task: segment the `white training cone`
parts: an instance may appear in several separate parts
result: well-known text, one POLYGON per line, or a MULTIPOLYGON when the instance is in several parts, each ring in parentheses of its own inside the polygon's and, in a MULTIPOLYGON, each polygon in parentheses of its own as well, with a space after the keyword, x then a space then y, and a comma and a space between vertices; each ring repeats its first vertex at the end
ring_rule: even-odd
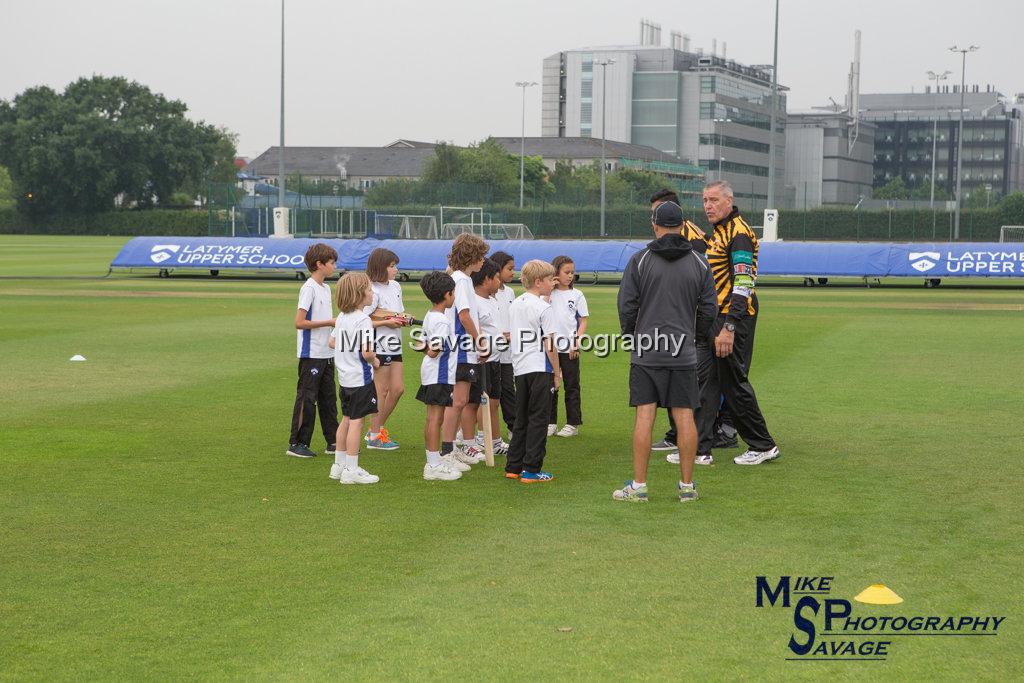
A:
POLYGON ((70 358, 70 361, 80 362, 81 361, 86 361, 86 358, 80 354, 76 354, 70 358))

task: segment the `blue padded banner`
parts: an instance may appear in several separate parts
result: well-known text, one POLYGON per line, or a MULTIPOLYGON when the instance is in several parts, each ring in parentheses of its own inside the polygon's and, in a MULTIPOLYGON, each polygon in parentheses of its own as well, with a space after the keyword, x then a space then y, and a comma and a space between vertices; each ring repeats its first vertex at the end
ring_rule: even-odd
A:
MULTIPOLYGON (((998 243, 906 244, 823 242, 773 242, 760 244, 758 275, 886 277, 891 276, 944 277, 1024 277, 1024 247, 998 243)), ((323 241, 335 247, 339 253, 338 268, 349 270, 364 270, 369 253, 378 246, 390 249, 399 256, 401 271, 444 270, 451 242, 446 240, 339 240, 189 237, 141 237, 130 240, 112 262, 112 268, 276 269, 304 270, 303 255, 311 244, 323 241)), ((581 240, 505 240, 491 242, 491 250, 502 250, 514 255, 518 268, 531 259, 551 260, 562 253, 572 257, 579 273, 621 273, 631 255, 647 244, 641 241, 581 240)))

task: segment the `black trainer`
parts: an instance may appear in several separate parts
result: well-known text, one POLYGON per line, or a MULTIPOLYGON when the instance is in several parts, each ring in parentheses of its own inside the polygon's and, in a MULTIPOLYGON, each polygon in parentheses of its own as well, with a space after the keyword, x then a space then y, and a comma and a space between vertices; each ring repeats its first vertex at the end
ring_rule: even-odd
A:
POLYGON ((715 448, 725 449, 736 448, 738 447, 738 442, 736 433, 733 429, 731 434, 723 427, 719 427, 715 432, 712 447, 715 448))
POLYGON ((330 455, 335 455, 336 449, 336 443, 331 443, 326 446, 325 454, 330 455))
POLYGON ((286 452, 287 455, 295 457, 306 458, 312 458, 317 455, 304 444, 291 444, 286 452))

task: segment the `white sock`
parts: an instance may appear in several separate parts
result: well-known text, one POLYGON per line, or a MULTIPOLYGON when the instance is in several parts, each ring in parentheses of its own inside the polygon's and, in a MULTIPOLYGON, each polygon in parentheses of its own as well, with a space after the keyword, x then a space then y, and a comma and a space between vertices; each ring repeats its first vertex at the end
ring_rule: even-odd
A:
POLYGON ((646 482, 638 482, 634 480, 632 485, 634 489, 638 489, 642 487, 646 486, 646 482))
POLYGON ((347 453, 343 450, 335 450, 335 464, 340 466, 344 466, 346 461, 347 453))
POLYGON ((441 462, 441 457, 439 452, 433 451, 426 451, 426 456, 427 464, 431 466, 438 466, 441 462))
POLYGON ((693 487, 693 483, 692 482, 688 483, 680 481, 679 484, 683 487, 691 488, 693 487))
POLYGON ((358 453, 354 455, 345 455, 345 467, 347 468, 354 469, 358 467, 358 453))
POLYGON ((377 432, 370 431, 369 436, 371 440, 375 440, 379 438, 380 434, 379 431, 377 432))

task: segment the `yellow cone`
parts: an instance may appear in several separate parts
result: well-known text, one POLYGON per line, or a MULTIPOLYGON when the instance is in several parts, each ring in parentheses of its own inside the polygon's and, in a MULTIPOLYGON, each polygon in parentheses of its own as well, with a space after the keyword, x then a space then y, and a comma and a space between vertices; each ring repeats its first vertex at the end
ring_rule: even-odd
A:
POLYGON ((898 604, 903 602, 902 598, 883 584, 873 584, 865 589, 853 598, 857 601, 868 604, 885 605, 898 604))

